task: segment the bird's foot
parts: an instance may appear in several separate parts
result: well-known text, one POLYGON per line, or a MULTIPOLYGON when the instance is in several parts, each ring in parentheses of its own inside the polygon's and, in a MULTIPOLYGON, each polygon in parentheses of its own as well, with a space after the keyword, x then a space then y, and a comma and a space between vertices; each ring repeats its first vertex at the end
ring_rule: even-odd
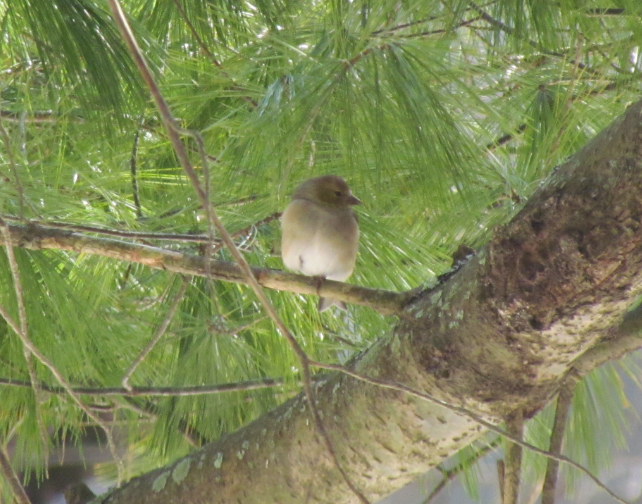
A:
POLYGON ((320 290, 322 286, 326 279, 326 277, 324 276, 314 276, 313 278, 315 282, 316 292, 319 297, 320 295, 320 290))

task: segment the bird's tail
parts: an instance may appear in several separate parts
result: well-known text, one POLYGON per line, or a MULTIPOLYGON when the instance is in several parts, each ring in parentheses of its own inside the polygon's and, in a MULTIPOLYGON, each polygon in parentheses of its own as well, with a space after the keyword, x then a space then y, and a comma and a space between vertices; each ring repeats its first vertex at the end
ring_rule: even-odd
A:
POLYGON ((343 311, 347 311, 347 305, 342 301, 334 299, 321 297, 319 300, 318 309, 320 313, 328 309, 332 306, 336 306, 343 311))

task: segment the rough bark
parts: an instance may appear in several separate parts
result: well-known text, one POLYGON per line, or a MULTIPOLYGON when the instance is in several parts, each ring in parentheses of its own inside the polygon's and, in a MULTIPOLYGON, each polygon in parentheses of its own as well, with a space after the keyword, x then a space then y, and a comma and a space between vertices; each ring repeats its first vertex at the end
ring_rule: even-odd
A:
MULTIPOLYGON (((642 103, 631 106, 625 114, 561 167, 542 186, 509 224, 497 230, 493 240, 444 284, 420 294, 407 306, 394 332, 380 340, 350 364, 359 373, 402 383, 457 405, 461 405, 496 423, 519 407, 530 417, 545 405, 578 358, 588 350, 591 358, 582 362, 582 372, 623 351, 617 344, 624 332, 613 331, 642 289, 642 103)), ((110 503, 324 503, 355 502, 315 431, 304 397, 299 396, 241 429, 168 466, 137 478, 101 499, 110 503)), ((354 484, 373 502, 388 494, 456 452, 484 432, 474 421, 428 402, 352 379, 342 374, 330 374, 315 385, 319 410, 337 453, 354 484)), ((628 336, 626 349, 637 345, 628 336)))

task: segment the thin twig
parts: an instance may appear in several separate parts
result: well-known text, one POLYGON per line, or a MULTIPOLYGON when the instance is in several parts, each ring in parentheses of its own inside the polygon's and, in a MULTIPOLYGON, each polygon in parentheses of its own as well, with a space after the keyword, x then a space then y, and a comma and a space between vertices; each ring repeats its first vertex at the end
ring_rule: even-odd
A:
MULTIPOLYGON (((183 242, 206 243, 210 240, 206 234, 190 234, 147 232, 141 232, 125 230, 120 230, 94 226, 79 225, 65 222, 40 220, 33 219, 26 222, 36 224, 45 228, 66 229, 71 231, 92 233, 123 238, 130 238, 138 240, 151 240, 183 242)), ((281 212, 274 212, 268 216, 232 233, 231 236, 237 238, 246 234, 254 228, 264 225, 281 217, 281 212)), ((3 214, 0 217, 7 221, 16 222, 25 222, 25 219, 9 215, 3 214)), ((218 239, 214 241, 218 244, 222 242, 218 239)), ((252 200, 257 199, 252 196, 252 200)))
MULTIPOLYGON (((246 93, 247 91, 234 83, 232 78, 223 70, 222 65, 206 45, 198 34, 188 17, 179 0, 174 0, 174 3, 189 29, 196 40, 198 45, 219 69, 223 75, 232 82, 232 89, 246 93)), ((248 96, 241 96, 245 101, 253 105, 254 108, 258 106, 257 102, 248 96)))
POLYGON ((9 456, 4 446, 5 445, 0 445, 0 470, 4 479, 9 485, 12 491, 14 497, 19 504, 30 504, 30 501, 18 477, 11 464, 9 456))
MULTIPOLYGON (((200 201, 211 202, 210 193, 210 178, 209 161, 202 136, 199 132, 190 130, 180 129, 179 133, 191 136, 196 142, 201 159, 202 168, 205 182, 204 185, 204 194, 200 201)), ((213 221, 210 217, 211 210, 206 207, 206 211, 208 214, 207 226, 208 224, 208 240, 205 245, 204 255, 206 258, 210 257, 222 247, 220 239, 216 246, 215 233, 213 221)), ((218 317, 221 313, 220 305, 216 296, 210 261, 206 261, 205 276, 214 310, 218 317)), ((174 119, 170 124, 177 125, 174 119)), ((181 141, 181 146, 185 146, 181 141)), ((187 161, 191 168, 191 163, 187 161)))
MULTIPOLYGON (((48 460, 48 453, 49 443, 47 435, 47 430, 42 419, 41 396, 36 372, 30 351, 23 344, 23 351, 31 384, 32 384, 34 395, 36 419, 43 448, 44 454, 44 460, 48 460)), ((18 308, 18 314, 21 334, 28 335, 28 323, 24 299, 24 294, 19 269, 12 246, 6 243, 5 247, 14 286, 18 308)), ((9 237, 9 231, 5 222, 0 219, 0 230, 5 240, 9 237)))
MULTIPOLYGON (((157 407, 153 404, 145 404, 141 406, 131 399, 127 398, 123 398, 119 403, 119 407, 133 411, 147 418, 154 419, 155 422, 159 418, 157 407)), ((193 430, 184 419, 180 419, 176 427, 187 443, 196 448, 200 447, 209 440, 204 439, 199 433, 195 434, 193 430)))
MULTIPOLYGON (((61 229, 65 229, 70 231, 91 233, 122 238, 129 238, 137 240, 155 240, 184 242, 205 243, 210 239, 206 235, 202 234, 157 233, 159 232, 139 232, 135 231, 111 229, 102 227, 82 225, 55 221, 38 220, 34 219, 26 222, 46 228, 61 229)), ((0 215, 3 220, 14 222, 25 222, 24 219, 8 215, 0 215)))
MULTIPOLYGON (((42 402, 42 392, 38 385, 38 381, 36 371, 34 366, 31 352, 23 345, 23 350, 28 372, 34 395, 36 419, 43 448, 43 459, 48 461, 49 455, 49 443, 47 430, 42 417, 42 410, 41 406, 42 402)), ((45 465, 45 474, 48 478, 48 467, 45 465)))
POLYGON ((179 0, 173 0, 175 5, 186 24, 196 41, 199 46, 203 51, 212 61, 219 69, 222 69, 222 64, 220 63, 201 38, 193 25, 189 19, 184 9, 179 0))
MULTIPOLYGON (((576 382, 575 377, 569 376, 562 385, 559 392, 556 405, 555 418, 551 434, 549 450, 552 454, 560 455, 563 442, 566 421, 570 407, 576 382)), ((542 497, 541 504, 554 504, 558 473, 558 467, 559 463, 556 459, 548 458, 546 472, 542 489, 542 497)))
POLYGON ((140 131, 138 128, 135 133, 134 138, 130 160, 130 166, 133 198, 137 216, 139 218, 143 218, 142 209, 139 196, 139 191, 137 173, 137 160, 140 131))
POLYGON ((566 463, 588 476, 596 485, 621 504, 629 504, 603 484, 595 475, 585 467, 564 455, 551 453, 526 442, 480 417, 479 415, 469 409, 457 406, 402 384, 379 379, 364 375, 340 365, 317 362, 310 360, 310 366, 340 372, 366 383, 389 389, 406 393, 443 407, 461 416, 467 417, 491 431, 500 435, 518 445, 542 456, 566 463))
POLYGON ((622 8, 595 8, 593 9, 588 9, 585 14, 585 16, 590 17, 615 16, 627 15, 626 9, 622 8))
MULTIPOLYGON (((500 20, 493 17, 489 14, 480 6, 473 2, 469 2, 470 6, 479 13, 482 19, 509 35, 515 36, 516 38, 521 39, 521 37, 518 37, 514 29, 500 20)), ((533 40, 525 39, 528 44, 543 54, 560 58, 565 58, 569 55, 563 53, 546 49, 539 43, 533 40)), ((590 66, 575 59, 570 59, 569 63, 576 66, 581 69, 584 70, 593 75, 602 76, 600 72, 591 68, 590 66)))
POLYGON ((164 334, 172 320, 180 302, 183 298, 189 282, 186 278, 183 278, 179 291, 174 298, 170 307, 161 323, 158 327, 153 337, 146 346, 140 353, 124 374, 122 381, 122 386, 129 391, 133 390, 132 386, 128 383, 130 378, 137 368, 151 351, 164 334))
POLYGON ((487 454, 496 448, 501 438, 498 438, 479 449, 472 460, 464 461, 450 469, 443 469, 437 466, 437 468, 441 473, 443 477, 423 502, 421 504, 428 504, 445 488, 447 484, 458 476, 473 463, 476 463, 487 454))
MULTIPOLYGON (((282 212, 275 212, 270 215, 246 227, 236 231, 230 235, 234 238, 241 237, 247 235, 258 227, 266 224, 281 217, 282 212)), ((219 243, 211 248, 210 255, 212 255, 222 248, 223 244, 219 239, 219 243)))
MULTIPOLYGON (((522 446, 514 443, 509 443, 509 446, 505 447, 504 452, 504 480, 502 504, 517 504, 518 500, 521 477, 522 451, 522 446)), ((523 439, 523 431, 524 425, 523 410, 520 408, 510 414, 506 421, 506 431, 518 439, 523 439)))
MULTIPOLYGON (((391 43, 387 43, 374 47, 368 47, 361 51, 349 60, 343 60, 343 69, 349 69, 366 56, 376 50, 383 51, 391 47, 391 43)), ((448 33, 452 30, 446 29, 436 29, 434 30, 406 35, 404 38, 408 39, 433 35, 443 33, 448 33)), ((473 22, 484 19, 480 14, 478 17, 463 21, 452 29, 457 29, 461 27, 469 27, 473 22)), ((311 115, 316 115, 317 111, 313 111, 311 115)), ((311 124, 312 120, 307 121, 311 124)))
MULTIPOLYGON (((421 24, 437 20, 441 17, 436 16, 432 16, 420 20, 406 23, 394 26, 390 28, 385 28, 377 30, 372 32, 372 35, 380 35, 397 31, 401 30, 421 24)), ((497 2, 494 0, 482 6, 487 7, 497 2)), ((464 13, 470 11, 472 8, 468 8, 464 9, 464 13)), ((461 25, 457 25, 456 28, 461 25)), ((443 6, 446 7, 446 5, 443 6)))
POLYGON ((255 222, 244 228, 238 230, 231 234, 232 237, 239 237, 248 234, 252 230, 259 227, 269 223, 280 218, 282 213, 283 212, 275 212, 255 222))
POLYGON ((390 33, 394 33, 394 32, 415 26, 429 22, 434 20, 438 18, 432 15, 431 17, 411 22, 400 24, 389 28, 385 28, 373 31, 370 35, 381 36, 390 33))
POLYGON ((351 481, 339 461, 316 407, 310 376, 310 359, 280 318, 256 279, 253 275, 252 269, 236 246, 232 238, 218 217, 201 184, 188 156, 184 145, 179 136, 180 129, 177 124, 149 69, 142 53, 135 39, 119 1, 115 0, 108 0, 114 18, 134 60, 157 106, 170 139, 181 165, 186 173, 203 207, 207 211, 208 222, 216 227, 226 246, 234 258, 260 302, 283 336, 290 345, 301 363, 305 394, 316 426, 345 482, 362 503, 369 502, 351 481))
MULTIPOLYGON (((215 203, 215 207, 234 206, 240 206, 256 201, 260 197, 264 197, 265 194, 260 195, 254 194, 249 196, 226 202, 215 203)), ((207 158, 209 159, 212 157, 210 156, 207 158)))
MULTIPOLYGON (((255 380, 213 385, 204 385, 180 387, 133 387, 129 390, 121 387, 70 387, 73 393, 78 395, 99 396, 112 396, 135 397, 147 396, 170 397, 183 397, 200 395, 217 394, 231 392, 246 391, 283 386, 290 382, 282 378, 264 378, 255 380)), ((0 378, 0 386, 9 386, 25 388, 32 388, 32 384, 27 381, 4 378, 0 378)), ((68 392, 67 388, 51 386, 40 382, 38 387, 45 392, 60 395, 68 392)), ((0 314, 4 315, 5 309, 0 305, 0 314)), ((14 322, 8 320, 9 326, 14 322)))
MULTIPOLYGON (((0 110, 0 118, 8 122, 17 123, 22 121, 28 123, 57 123, 63 118, 50 112, 34 112, 30 117, 22 118, 23 112, 17 112, 5 110, 0 110)), ((82 124, 85 120, 81 117, 65 117, 66 120, 71 120, 82 124)))
POLYGON ((220 326, 219 324, 214 323, 209 325, 208 329, 213 333, 220 335, 225 335, 236 336, 240 332, 245 330, 254 325, 267 319, 265 315, 256 319, 254 319, 244 324, 229 328, 220 326))
POLYGON ((472 23, 484 19, 481 15, 474 18, 460 22, 455 26, 447 28, 436 29, 432 30, 405 35, 405 38, 409 39, 412 38, 425 37, 438 34, 446 33, 450 33, 454 30, 465 27, 469 27, 472 23))
MULTIPOLYGON (((140 128, 156 135, 163 135, 162 131, 160 131, 154 126, 153 126, 146 124, 141 124, 140 128)), ((208 154, 208 159, 213 162, 217 162, 218 160, 217 158, 208 154)), ((192 146, 191 145, 187 147, 191 152, 195 152, 197 150, 192 146)))
POLYGON ((499 494, 500 498, 500 502, 503 504, 505 500, 506 471, 506 465, 504 459, 498 459, 496 462, 496 469, 498 481, 499 494))
POLYGON ((514 133, 508 133, 503 135, 492 142, 491 142, 486 145, 486 149, 491 151, 507 143, 513 139, 516 135, 523 133, 526 129, 527 125, 523 123, 516 128, 514 133))
POLYGON ((24 215, 24 210, 25 200, 23 188, 19 179, 17 165, 8 133, 2 124, 0 119, 0 133, 3 138, 9 162, 18 194, 19 198, 19 213, 22 218, 24 215))

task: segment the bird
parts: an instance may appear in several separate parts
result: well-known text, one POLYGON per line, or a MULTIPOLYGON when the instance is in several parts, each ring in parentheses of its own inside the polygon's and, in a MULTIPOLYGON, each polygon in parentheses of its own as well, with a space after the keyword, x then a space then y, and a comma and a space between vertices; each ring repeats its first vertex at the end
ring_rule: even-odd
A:
MULTIPOLYGON (((340 281, 345 281, 353 273, 359 245, 359 229, 357 217, 352 207, 361 204, 360 200, 354 196, 345 180, 337 175, 325 175, 306 180, 297 187, 292 196, 292 200, 285 209, 281 217, 282 237, 282 257, 284 265, 290 270, 311 276, 340 281)), ((318 307, 320 313, 334 305, 346 312, 347 307, 343 301, 320 297, 318 307)))

